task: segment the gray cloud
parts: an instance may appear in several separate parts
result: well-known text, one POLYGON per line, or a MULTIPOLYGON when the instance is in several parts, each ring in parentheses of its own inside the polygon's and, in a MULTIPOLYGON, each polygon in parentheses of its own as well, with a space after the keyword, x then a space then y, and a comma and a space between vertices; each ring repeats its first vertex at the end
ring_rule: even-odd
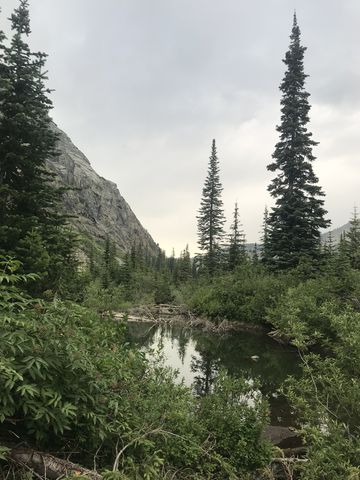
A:
MULTIPOLYGON (((196 249, 196 219, 212 138, 217 139, 227 215, 231 215, 234 201, 238 200, 242 220, 249 241, 257 241, 265 204, 272 205, 266 189, 271 177, 266 168, 277 140, 275 126, 279 121, 279 85, 284 72, 283 57, 288 47, 293 11, 296 7, 303 41, 308 48, 305 59, 305 70, 310 75, 307 85, 313 105, 310 128, 320 143, 315 152, 318 158, 315 168, 326 193, 327 208, 335 226, 346 222, 354 203, 358 201, 360 170, 358 155, 360 144, 359 32, 360 5, 358 0, 301 0, 257 0, 251 3, 243 0, 151 0, 105 0, 101 3, 94 0, 31 0, 32 42, 33 48, 48 52, 49 86, 56 89, 53 95, 55 120, 84 152, 99 173, 117 183, 121 192, 158 243, 170 252, 173 245, 178 253, 188 242, 193 253, 196 249)), ((1 25, 17 3, 13 0, 5 0, 1 25)))

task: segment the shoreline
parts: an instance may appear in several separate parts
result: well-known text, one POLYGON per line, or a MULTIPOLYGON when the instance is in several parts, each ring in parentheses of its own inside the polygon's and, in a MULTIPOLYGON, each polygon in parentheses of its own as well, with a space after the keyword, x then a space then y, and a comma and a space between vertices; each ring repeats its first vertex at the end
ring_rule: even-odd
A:
POLYGON ((185 327, 218 334, 224 334, 234 332, 242 332, 240 331, 262 334, 269 334, 271 329, 263 325, 250 324, 238 321, 230 321, 226 319, 221 319, 213 321, 205 317, 197 316, 188 310, 184 306, 166 305, 162 304, 160 305, 152 305, 135 307, 126 312, 113 312, 112 316, 117 320, 122 320, 125 318, 127 322, 138 322, 155 324, 160 325, 181 325, 185 327))

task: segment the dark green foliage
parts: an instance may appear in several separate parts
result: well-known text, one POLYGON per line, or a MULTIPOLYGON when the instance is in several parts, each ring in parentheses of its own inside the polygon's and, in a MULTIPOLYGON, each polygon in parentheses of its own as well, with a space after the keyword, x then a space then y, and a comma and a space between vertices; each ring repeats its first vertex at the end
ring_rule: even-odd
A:
POLYGON ((220 269, 222 253, 221 250, 224 233, 224 227, 225 220, 223 210, 223 203, 221 198, 221 194, 223 189, 220 181, 219 170, 219 165, 216 148, 215 140, 212 141, 212 151, 209 161, 207 177, 206 177, 202 193, 201 204, 197 218, 198 222, 198 242, 200 249, 204 252, 202 266, 211 277, 220 269))
POLYGON ((107 236, 105 241, 103 257, 102 280, 102 284, 105 289, 109 288, 110 284, 115 281, 117 274, 118 270, 116 260, 116 248, 114 242, 111 241, 109 236, 107 236))
POLYGON ((354 208, 352 219, 350 221, 350 227, 349 231, 345 233, 342 246, 344 249, 345 253, 349 260, 351 268, 358 270, 360 270, 360 220, 358 216, 357 210, 358 209, 354 208))
POLYGON ((238 205, 236 201, 235 205, 233 217, 233 222, 231 226, 231 231, 229 245, 229 257, 228 262, 229 270, 233 270, 245 261, 246 257, 245 248, 245 235, 241 227, 239 216, 238 205))
POLYGON ((181 253, 179 258, 175 262, 175 266, 173 274, 174 280, 176 284, 178 284, 190 280, 192 276, 192 264, 189 249, 187 244, 186 247, 181 253))
MULTIPOLYGON (((25 39, 30 33, 28 5, 27 0, 20 0, 19 6, 10 17, 13 35, 9 46, 4 47, 0 43, 0 68, 3 75, 1 79, 3 86, 0 91, 0 253, 15 255, 21 260, 26 271, 39 267, 42 281, 47 271, 47 288, 56 287, 60 276, 60 267, 66 265, 73 246, 73 240, 61 234, 66 220, 58 211, 61 191, 52 184, 52 176, 46 171, 45 164, 46 159, 56 154, 56 136, 52 129, 49 114, 51 103, 47 96, 49 91, 45 86, 46 77, 44 70, 46 54, 40 53, 32 53, 25 39), (31 264, 30 258, 34 253, 34 248, 40 253, 41 259, 37 265, 31 264), (30 238, 34 238, 34 247, 29 242, 30 238)), ((4 39, 0 33, 0 42, 4 39)))
POLYGON ((174 297, 173 296, 170 285, 170 279, 167 275, 163 275, 157 278, 155 290, 154 295, 154 300, 156 304, 165 304, 170 303, 172 302, 174 297))
POLYGON ((191 283, 186 291, 189 305, 196 313, 203 315, 215 320, 227 319, 231 321, 240 321, 252 324, 261 323, 265 323, 266 312, 269 307, 274 304, 281 293, 286 286, 287 277, 283 279, 279 276, 275 276, 266 272, 261 268, 255 268, 249 265, 239 267, 234 273, 217 277, 210 285, 207 281, 202 281, 195 283, 191 283))
POLYGON ((255 243, 254 246, 251 257, 251 260, 254 266, 258 266, 257 265, 259 262, 259 249, 257 243, 255 243))
POLYGON ((167 266, 166 263, 166 256, 164 251, 159 249, 157 257, 156 256, 155 267, 156 271, 160 272, 164 272, 165 271, 167 266))
POLYGON ((320 229, 327 227, 330 223, 323 218, 327 212, 323 207, 324 200, 320 197, 324 196, 312 167, 312 163, 315 159, 312 149, 316 144, 307 128, 310 106, 308 99, 309 95, 305 90, 305 80, 307 76, 304 72, 303 61, 305 49, 300 43, 300 30, 294 17, 290 47, 284 60, 287 70, 280 86, 283 95, 281 102, 281 124, 277 127, 280 137, 273 154, 273 161, 268 167, 269 171, 279 172, 268 188, 271 194, 276 200, 275 206, 270 213, 267 221, 268 229, 268 247, 266 251, 266 259, 272 268, 285 269, 297 266, 303 256, 308 256, 314 260, 320 257, 320 229))
POLYGON ((229 380, 224 374, 219 378, 213 392, 206 400, 194 397, 189 389, 174 383, 174 374, 156 361, 149 363, 140 352, 131 350, 124 340, 124 325, 109 318, 102 318, 79 306, 58 301, 50 304, 28 299, 16 285, 30 277, 16 275, 19 264, 7 260, 7 267, 0 278, 0 302, 4 313, 0 317, 0 332, 2 343, 0 354, 0 419, 3 443, 16 437, 36 448, 50 448, 60 456, 69 451, 75 452, 71 458, 91 468, 96 455, 98 469, 116 469, 132 478, 144 478, 155 480, 176 474, 176 478, 198 479, 239 478, 239 474, 265 465, 269 459, 270 450, 260 437, 266 417, 266 407, 258 397, 252 405, 245 401, 251 387, 244 382, 229 380), (127 448, 120 453, 119 444, 127 448))
POLYGON ((36 272, 43 278, 47 276, 50 262, 50 257, 40 234, 37 230, 33 229, 27 233, 27 235, 22 239, 20 239, 17 250, 23 262, 25 272, 36 272))
POLYGON ((226 458, 231 458, 231 463, 236 466, 237 472, 255 471, 261 457, 264 465, 269 457, 269 449, 264 445, 259 445, 259 439, 262 434, 263 425, 267 415, 265 406, 261 401, 260 396, 255 393, 255 388, 243 379, 230 379, 221 371, 214 383, 213 394, 207 395, 202 398, 201 404, 200 417, 209 430, 213 432, 213 437, 216 442, 218 452, 226 458), (244 413, 249 414, 248 402, 253 402, 257 406, 253 411, 252 419, 244 424, 244 413), (253 435, 249 436, 248 431, 250 423, 253 435))
POLYGON ((262 245, 261 256, 261 260, 263 264, 268 265, 270 262, 271 258, 269 248, 269 227, 268 223, 269 219, 269 214, 268 209, 269 208, 265 207, 263 218, 262 231, 261 239, 262 245))
POLYGON ((327 319, 329 330, 335 333, 330 337, 324 334, 322 342, 328 353, 328 357, 312 354, 303 355, 303 377, 299 380, 289 379, 287 383, 286 392, 297 412, 299 424, 302 428, 309 450, 307 456, 309 461, 301 467, 301 478, 308 480, 323 480, 354 479, 359 478, 360 472, 359 452, 360 446, 359 424, 360 418, 359 376, 360 366, 360 322, 359 313, 347 308, 342 311, 334 310, 333 305, 324 306, 323 313, 327 319))
POLYGON ((334 295, 331 282, 324 278, 316 278, 289 288, 285 292, 278 300, 277 303, 268 309, 267 320, 277 329, 276 333, 297 346, 302 348, 307 345, 313 345, 318 343, 325 333, 330 334, 328 330, 329 325, 328 320, 322 309, 326 302, 330 302, 334 295))

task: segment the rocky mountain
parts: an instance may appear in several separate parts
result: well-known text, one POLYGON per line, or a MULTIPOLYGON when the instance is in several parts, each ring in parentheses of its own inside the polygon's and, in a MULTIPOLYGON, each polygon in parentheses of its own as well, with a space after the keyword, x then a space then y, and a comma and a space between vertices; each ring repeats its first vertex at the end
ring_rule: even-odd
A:
POLYGON ((64 195, 64 209, 66 213, 76 217, 70 221, 78 231, 86 234, 97 240, 104 240, 108 234, 113 241, 121 251, 129 251, 134 244, 153 254, 158 253, 158 248, 151 236, 143 227, 127 203, 121 195, 116 184, 99 176, 91 166, 89 161, 83 153, 75 146, 67 135, 53 123, 53 128, 59 136, 58 147, 61 155, 48 161, 49 170, 55 174, 57 183, 70 189, 64 195))
MULTIPOLYGON (((346 223, 346 224, 332 230, 331 231, 332 239, 334 243, 338 243, 342 234, 348 232, 350 228, 350 223, 346 223)), ((329 232, 325 232, 327 233, 322 234, 321 239, 323 243, 326 243, 329 237, 329 232)))

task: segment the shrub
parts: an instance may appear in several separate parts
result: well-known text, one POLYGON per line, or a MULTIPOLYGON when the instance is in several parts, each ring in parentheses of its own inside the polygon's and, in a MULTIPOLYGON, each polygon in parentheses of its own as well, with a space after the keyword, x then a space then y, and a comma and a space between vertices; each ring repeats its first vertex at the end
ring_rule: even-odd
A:
POLYGON ((86 308, 67 302, 55 301, 48 303, 28 299, 15 284, 22 279, 10 265, 10 272, 2 275, 2 282, 11 283, 0 290, 0 303, 5 306, 0 317, 1 350, 0 355, 0 420, 2 427, 2 440, 14 436, 37 448, 78 452, 72 459, 91 467, 96 454, 99 467, 118 470, 130 478, 158 479, 168 471, 177 478, 238 478, 238 472, 262 466, 268 459, 269 450, 260 438, 260 433, 265 422, 264 406, 261 401, 249 404, 243 401, 249 390, 246 384, 234 383, 222 376, 214 393, 206 399, 196 399, 188 388, 175 384, 174 373, 157 362, 149 363, 141 352, 132 350, 124 341, 124 325, 108 317, 102 319, 86 308))
POLYGON ((225 318, 231 321, 241 321, 249 323, 265 323, 266 312, 269 307, 275 304, 276 300, 280 295, 285 286, 285 282, 282 277, 267 273, 260 268, 255 268, 251 266, 243 266, 233 273, 222 276, 214 279, 212 283, 200 280, 198 283, 192 284, 192 292, 189 291, 189 298, 188 305, 197 313, 207 316, 212 319, 221 319, 225 318))

